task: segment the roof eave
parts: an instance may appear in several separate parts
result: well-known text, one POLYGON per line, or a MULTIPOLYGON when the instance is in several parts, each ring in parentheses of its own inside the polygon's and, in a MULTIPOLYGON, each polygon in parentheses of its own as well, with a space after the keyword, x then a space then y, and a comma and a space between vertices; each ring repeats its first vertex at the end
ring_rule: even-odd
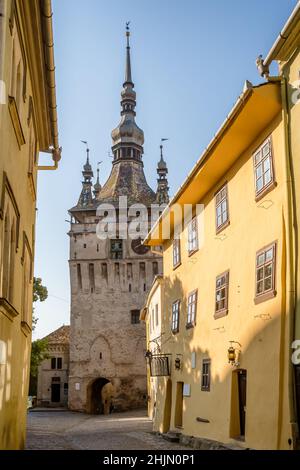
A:
MULTIPOLYGON (((183 196, 191 185, 194 179, 197 178, 197 184, 200 184, 202 170, 216 154, 221 152, 222 146, 225 141, 231 138, 235 144, 234 137, 237 133, 237 129, 233 130, 235 124, 240 122, 240 126, 244 127, 248 131, 247 139, 244 135, 236 150, 235 160, 237 160, 242 153, 250 144, 254 139, 275 117, 281 109, 280 82, 274 82, 272 83, 266 83, 253 87, 246 87, 224 122, 198 160, 187 177, 174 196, 171 201, 145 239, 144 244, 151 246, 160 245, 164 242, 159 229, 159 238, 152 238, 153 234, 157 233, 157 229, 161 226, 161 222, 168 212, 172 205, 176 203, 185 203, 183 196), (257 119, 253 120, 253 108, 261 106, 261 110, 257 119), (252 113, 246 112, 251 110, 252 113)), ((225 158, 217 160, 220 167, 219 172, 221 171, 223 164, 223 174, 227 171, 229 164, 225 165, 225 158)), ((234 163, 233 157, 230 159, 230 166, 234 163)), ((189 200, 189 203, 196 203, 196 201, 189 200)), ((207 185, 207 179, 203 181, 207 185)), ((210 189, 204 190, 204 194, 210 189)))
POLYGON ((280 33, 273 44, 264 61, 264 65, 269 66, 273 60, 277 60, 282 61, 288 60, 291 53, 292 53, 296 46, 293 46, 295 35, 291 33, 295 32, 298 38, 300 31, 300 2, 298 2, 295 7, 280 33))

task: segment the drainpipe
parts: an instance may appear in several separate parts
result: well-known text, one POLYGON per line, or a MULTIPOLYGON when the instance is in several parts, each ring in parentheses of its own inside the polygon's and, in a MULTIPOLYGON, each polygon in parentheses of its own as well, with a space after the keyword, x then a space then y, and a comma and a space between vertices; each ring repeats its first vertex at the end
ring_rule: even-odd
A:
POLYGON ((61 158, 61 147, 59 147, 58 135, 56 90, 55 73, 54 50, 52 19, 53 14, 52 11, 51 0, 41 0, 41 12, 43 32, 44 51, 45 57, 46 74, 48 90, 48 95, 51 133, 53 145, 48 152, 52 153, 52 157, 54 164, 51 166, 38 166, 38 170, 56 170, 58 167, 58 163, 61 158))
POLYGON ((4 68, 6 48, 5 40, 6 32, 6 28, 7 4, 4 0, 0 0, 0 126, 2 121, 2 114, 4 106, 6 103, 6 87, 4 73, 4 68))
MULTIPOLYGON (((287 308, 288 306, 289 319, 290 347, 295 338, 295 326, 296 316, 297 294, 296 290, 297 276, 298 252, 297 233, 295 195, 295 183, 293 173, 293 169, 292 154, 289 129, 290 125, 289 105, 288 96, 288 82, 283 72, 281 79, 282 96, 285 139, 285 173, 287 189, 287 218, 288 235, 287 238, 288 246, 287 261, 288 265, 287 278, 287 286, 289 287, 287 308)), ((294 368, 291 360, 289 347, 289 382, 288 380, 290 414, 291 424, 295 425, 297 421, 296 416, 295 390, 294 377, 294 368)))
POLYGON ((288 81, 282 70, 280 76, 273 77, 269 76, 269 66, 274 59, 275 55, 285 42, 291 31, 294 21, 300 14, 300 2, 298 2, 288 21, 264 61, 260 55, 256 61, 258 70, 261 76, 265 76, 266 80, 270 82, 277 81, 281 81, 282 111, 284 130, 285 156, 285 172, 287 204, 287 235, 286 239, 287 247, 287 277, 286 281, 287 291, 287 299, 286 306, 289 317, 289 342, 290 346, 289 350, 288 389, 288 396, 290 416, 290 423, 292 424, 293 444, 295 449, 296 443, 295 434, 299 437, 299 429, 295 432, 295 428, 297 421, 297 417, 295 397, 295 387, 294 370, 290 355, 291 351, 291 345, 295 338, 296 322, 297 290, 296 290, 298 274, 297 269, 299 256, 298 249, 297 216, 296 199, 295 182, 293 172, 293 163, 289 129, 290 125, 289 103, 288 92, 288 81))
MULTIPOLYGON (((286 77, 283 75, 276 77, 266 77, 269 82, 280 81, 281 85, 282 107, 282 114, 284 130, 285 163, 284 168, 284 176, 286 184, 286 243, 287 247, 286 254, 286 263, 287 267, 286 274, 286 311, 289 316, 289 345, 294 341, 295 331, 296 307, 296 288, 295 288, 297 276, 298 251, 296 242, 297 238, 296 223, 295 191, 293 173, 292 156, 289 129, 289 120, 288 83, 286 77)), ((288 352, 288 396, 290 419, 290 424, 292 425, 293 445, 296 446, 295 431, 295 425, 297 421, 296 416, 296 406, 294 394, 295 387, 294 382, 294 370, 290 354, 291 348, 289 347, 288 352)))

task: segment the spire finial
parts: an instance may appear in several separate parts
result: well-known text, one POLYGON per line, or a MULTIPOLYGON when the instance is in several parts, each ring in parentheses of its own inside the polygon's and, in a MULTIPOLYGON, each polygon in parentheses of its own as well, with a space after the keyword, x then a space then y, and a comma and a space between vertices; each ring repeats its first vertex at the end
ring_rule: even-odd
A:
POLYGON ((161 162, 164 162, 163 155, 163 142, 169 140, 168 138, 161 138, 160 150, 161 162))
POLYGON ((130 39, 130 29, 129 24, 130 26, 130 21, 126 22, 126 30, 127 44, 127 48, 130 48, 129 37, 130 39))
POLYGON ((88 142, 86 141, 81 140, 81 141, 86 147, 87 158, 87 162, 86 162, 89 166, 89 151, 90 151, 89 149, 88 142))
POLYGON ((127 46, 126 61, 125 80, 124 84, 128 83, 132 84, 131 68, 130 51, 130 45, 129 41, 130 35, 130 31, 129 24, 130 26, 130 21, 126 22, 126 30, 127 46))
POLYGON ((100 168, 99 168, 101 163, 103 162, 101 161, 97 163, 97 182, 99 185, 99 176, 100 168))

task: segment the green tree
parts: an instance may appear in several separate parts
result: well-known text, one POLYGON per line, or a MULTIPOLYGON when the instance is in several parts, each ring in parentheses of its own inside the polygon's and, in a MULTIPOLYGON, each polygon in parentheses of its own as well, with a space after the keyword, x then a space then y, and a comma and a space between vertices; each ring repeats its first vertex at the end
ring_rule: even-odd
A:
POLYGON ((41 363, 44 360, 49 358, 49 355, 47 349, 48 345, 48 341, 44 339, 39 339, 32 342, 31 357, 31 362, 30 373, 31 377, 36 378, 37 376, 38 371, 38 367, 41 363))
MULTIPOLYGON (((36 395, 37 379, 38 368, 42 361, 50 357, 47 350, 48 344, 47 340, 43 339, 39 339, 32 342, 31 354, 30 375, 30 380, 29 395, 36 395)), ((46 300, 48 296, 48 292, 47 288, 42 283, 42 279, 34 277, 33 282, 33 303, 38 301, 42 302, 46 300)), ((33 306, 32 325, 33 331, 38 320, 34 314, 34 308, 33 306)))
MULTIPOLYGON (((46 300, 48 296, 48 292, 47 287, 42 284, 42 280, 43 279, 34 277, 33 282, 33 303, 34 303, 38 301, 42 302, 46 300)), ((32 323, 32 330, 34 330, 38 319, 35 315, 34 312, 34 308, 33 306, 32 323)))

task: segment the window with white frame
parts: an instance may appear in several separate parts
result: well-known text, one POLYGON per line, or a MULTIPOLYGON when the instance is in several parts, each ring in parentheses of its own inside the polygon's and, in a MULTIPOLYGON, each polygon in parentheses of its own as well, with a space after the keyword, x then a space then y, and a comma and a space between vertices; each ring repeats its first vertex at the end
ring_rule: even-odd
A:
POLYGON ((226 184, 216 193, 215 197, 216 209, 216 228, 217 232, 221 230, 223 228, 228 225, 229 221, 228 200, 228 193, 227 184, 226 184))
POLYGON ((255 182, 255 186, 256 198, 262 194, 271 186, 274 181, 273 157, 272 152, 272 145, 271 138, 268 138, 259 148, 253 155, 254 166, 255 182))
POLYGON ((189 294, 188 299, 187 318, 187 324, 185 325, 188 327, 186 328, 195 326, 196 321, 197 301, 197 290, 195 290, 189 294))
POLYGON ((173 243, 173 267, 175 267, 179 265, 181 261, 180 244, 180 239, 178 238, 174 238, 173 243))
POLYGON ((191 221, 188 226, 188 251, 190 255, 198 249, 198 232, 197 219, 195 216, 191 221))
POLYGON ((272 297, 276 294, 275 289, 275 273, 276 251, 276 243, 274 243, 259 251, 256 256, 256 302, 260 300, 265 300, 268 298, 272 297))
POLYGON ((171 328, 173 333, 177 333, 179 330, 179 323, 180 305, 180 301, 178 300, 172 304, 172 323, 171 328))

